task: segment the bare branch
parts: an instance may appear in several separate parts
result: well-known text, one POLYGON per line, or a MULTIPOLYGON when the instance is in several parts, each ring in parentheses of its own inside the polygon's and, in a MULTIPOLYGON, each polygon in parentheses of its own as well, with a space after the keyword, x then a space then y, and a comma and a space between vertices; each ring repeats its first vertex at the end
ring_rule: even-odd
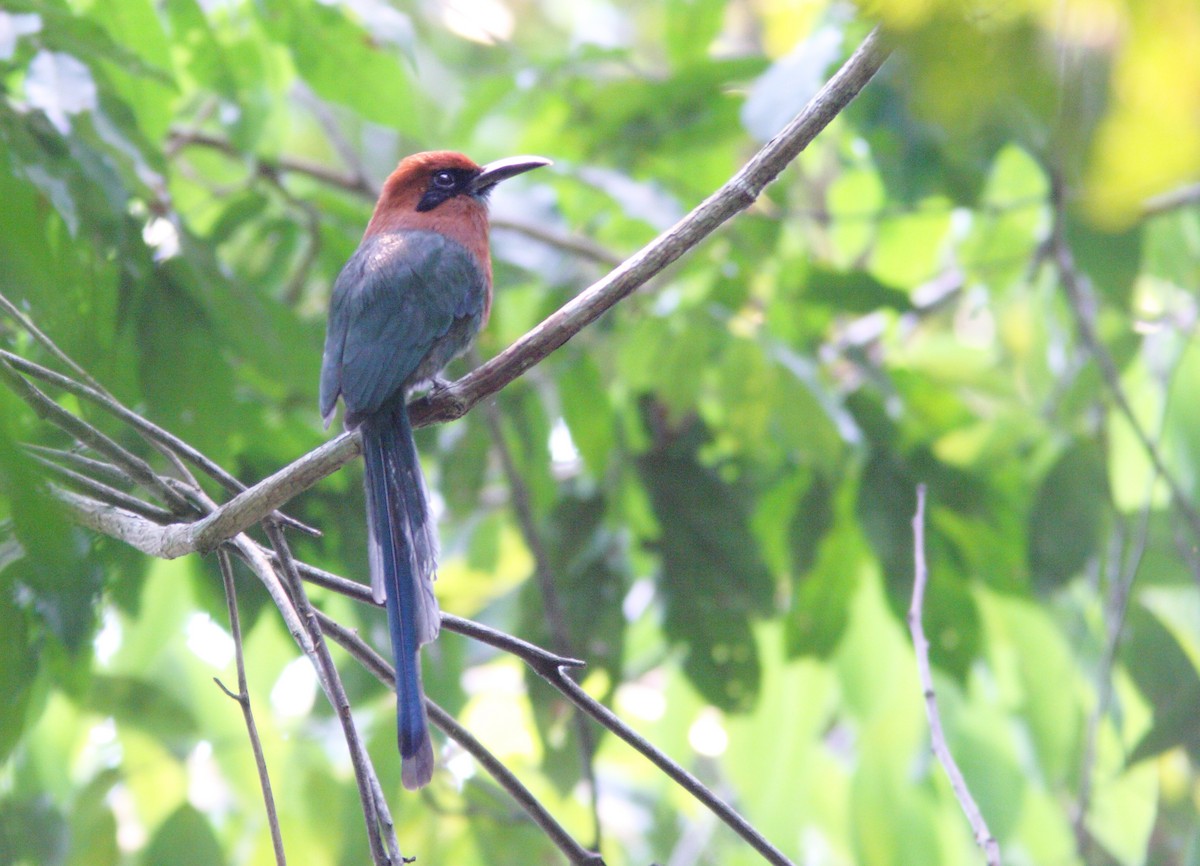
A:
POLYGON ((933 682, 928 650, 930 646, 923 629, 922 616, 924 597, 928 576, 925 555, 925 539, 924 535, 926 490, 924 483, 916 488, 917 506, 912 522, 914 542, 914 585, 911 603, 907 618, 914 646, 919 678, 923 691, 933 750, 950 780, 952 789, 972 828, 976 842, 984 852, 988 866, 1001 866, 999 846, 987 825, 948 746, 942 726, 933 682))
POLYGON ((760 149, 730 180, 676 224, 600 280, 589 287, 494 358, 446 388, 415 403, 410 411, 414 426, 460 418, 481 399, 496 392, 534 366, 624 298, 713 233, 720 226, 753 203, 765 187, 845 108, 878 70, 889 54, 877 29, 868 36, 851 57, 809 103, 777 136, 760 149))
POLYGON ((231 635, 234 641, 238 691, 235 695, 217 680, 217 684, 241 706, 259 777, 277 865, 286 866, 286 857, 267 765, 252 710, 244 662, 242 638, 232 564, 226 551, 220 550, 218 557, 229 614, 231 635))
POLYGON ((228 538, 271 516, 282 505, 346 463, 361 451, 358 435, 346 433, 320 446, 253 487, 247 489, 201 520, 180 526, 178 542, 180 553, 211 550, 228 538))
MULTIPOLYGON (((534 822, 569 859, 571 863, 589 866, 602 866, 603 861, 599 854, 586 849, 570 836, 537 799, 516 777, 511 771, 468 731, 433 701, 426 697, 426 707, 430 718, 440 729, 472 755, 476 760, 513 798, 526 812, 534 822)), ((318 617, 330 637, 345 648, 382 682, 390 688, 395 689, 394 669, 387 661, 356 634, 325 615, 318 612, 318 617)), ((447 624, 445 616, 442 624, 447 624)))
MULTIPOLYGON (((246 489, 245 485, 205 455, 173 434, 126 407, 105 391, 77 381, 12 353, 0 349, 0 362, 5 362, 20 372, 57 387, 94 404, 130 426, 149 441, 190 462, 234 495, 246 489)), ((281 518, 289 525, 315 537, 321 536, 319 531, 285 515, 281 518)), ((70 361, 68 357, 55 347, 56 355, 70 361)), ((47 343, 54 344, 46 337, 47 343)))
MULTIPOLYGON (((121 508, 143 517, 157 524, 171 523, 176 516, 168 511, 157 506, 144 502, 136 497, 59 463, 49 455, 68 460, 79 456, 66 452, 56 452, 52 449, 31 450, 34 460, 45 469, 76 489, 85 493, 101 502, 121 508)), ((87 461, 87 466, 111 466, 100 461, 81 458, 87 461)))
POLYGON ((100 392, 104 391, 101 385, 85 370, 65 353, 45 334, 11 301, 4 294, 0 292, 0 308, 19 323, 23 329, 56 358, 84 381, 100 392))
POLYGON ((386 848, 399 849, 394 839, 384 842, 383 835, 387 828, 395 827, 385 801, 375 797, 379 785, 373 765, 355 723, 350 703, 324 637, 319 618, 308 598, 282 527, 276 521, 266 520, 265 527, 287 582, 293 600, 310 637, 313 650, 309 657, 317 671, 328 701, 338 716, 354 770, 367 827, 368 840, 376 866, 389 866, 390 858, 386 848))
POLYGON ((130 452, 93 426, 64 409, 19 374, 7 360, 0 358, 0 376, 18 396, 28 404, 40 418, 51 422, 97 452, 109 458, 131 476, 140 485, 154 493, 176 513, 187 513, 193 510, 190 504, 176 491, 164 483, 145 460, 130 452))
POLYGON ((1155 216, 1200 202, 1200 183, 1193 183, 1169 191, 1153 197, 1144 202, 1142 210, 1144 216, 1155 216))

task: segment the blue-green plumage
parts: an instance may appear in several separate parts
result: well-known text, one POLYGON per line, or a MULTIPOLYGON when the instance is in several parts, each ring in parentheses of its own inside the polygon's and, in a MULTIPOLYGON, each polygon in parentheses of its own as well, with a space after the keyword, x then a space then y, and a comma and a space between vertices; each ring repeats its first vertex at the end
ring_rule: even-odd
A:
POLYGON ((372 586, 376 601, 386 601, 396 667, 398 737, 405 787, 419 787, 428 781, 434 767, 421 683, 419 647, 437 637, 439 618, 432 587, 437 555, 436 535, 405 403, 407 391, 436 375, 445 364, 465 348, 483 322, 488 278, 464 247, 436 232, 404 230, 368 236, 340 273, 334 287, 321 374, 320 410, 328 421, 340 395, 346 407, 346 426, 362 430, 372 586))
POLYGON ((434 151, 407 156, 386 180, 360 246, 340 273, 333 288, 320 382, 320 411, 328 424, 340 396, 346 407, 346 428, 362 430, 372 586, 375 600, 386 604, 396 666, 398 736, 404 786, 417 789, 431 780, 434 758, 427 727, 419 657, 420 646, 436 638, 440 621, 432 586, 437 557, 437 541, 406 406, 408 391, 433 377, 468 344, 489 314, 491 286, 486 199, 497 183, 550 162, 540 157, 513 157, 480 166, 458 152, 434 151))

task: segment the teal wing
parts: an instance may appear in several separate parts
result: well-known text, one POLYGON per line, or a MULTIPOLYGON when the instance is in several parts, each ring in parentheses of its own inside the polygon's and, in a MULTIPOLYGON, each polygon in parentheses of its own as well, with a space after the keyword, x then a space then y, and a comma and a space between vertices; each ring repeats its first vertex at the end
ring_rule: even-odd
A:
POLYGON ((375 235, 365 239, 338 276, 332 293, 320 385, 320 411, 328 420, 340 394, 351 419, 375 413, 394 396, 436 374, 445 363, 464 349, 481 324, 487 288, 486 277, 466 248, 438 233, 412 230, 375 235))

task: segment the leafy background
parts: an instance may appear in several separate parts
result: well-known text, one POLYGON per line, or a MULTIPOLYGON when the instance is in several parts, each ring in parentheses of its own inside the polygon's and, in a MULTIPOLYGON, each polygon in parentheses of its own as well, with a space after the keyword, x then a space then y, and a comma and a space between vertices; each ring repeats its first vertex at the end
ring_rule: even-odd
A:
MULTIPOLYGON (((553 570, 575 650, 591 662, 583 685, 723 795, 797 863, 962 864, 980 859, 949 786, 933 759, 903 613, 911 590, 914 485, 928 483, 931 580, 925 613, 948 740, 1009 864, 1199 863, 1200 599, 1197 589, 1200 352, 1194 342, 1200 274, 1200 9, 1192 0, 1031 2, 703 0, 640 2, 297 0, 7 0, 0 12, 0 289, 121 399, 253 482, 326 440, 314 401, 327 292, 370 215, 371 191, 406 152, 449 146, 484 160, 528 151, 557 163, 496 195, 497 305, 478 352, 491 356, 708 195, 797 110, 875 22, 886 24, 898 49, 880 75, 747 214, 498 396, 496 429, 481 410, 418 436, 441 512, 443 608, 548 643, 528 531, 510 506, 521 490, 553 570), (515 470, 501 465, 497 429, 515 470)), ((216 567, 200 557, 160 563, 70 526, 46 497, 20 443, 63 443, 7 390, 0 396, 0 862, 26 864, 269 864, 271 847, 239 711, 210 680, 232 677, 232 651, 216 567)), ((292 860, 315 865, 367 860, 355 785, 331 713, 257 583, 240 583, 250 682, 292 860)), ((427 689, 506 761, 572 831, 587 840, 592 808, 567 707, 511 660, 447 633, 427 656, 427 689)), ((389 695, 347 661, 347 687, 394 806, 402 846, 428 863, 557 863, 560 857, 464 755, 451 750, 427 795, 400 793, 389 695)), ((756 863, 758 857, 621 743, 599 735, 596 771, 607 863, 756 863)), ((366 550, 356 465, 291 504, 326 535, 297 553, 330 571, 362 577, 366 550)), ((319 605, 383 647, 381 615, 318 591, 319 605)), ((0 336, 18 354, 42 357, 27 335, 5 320, 0 336)))

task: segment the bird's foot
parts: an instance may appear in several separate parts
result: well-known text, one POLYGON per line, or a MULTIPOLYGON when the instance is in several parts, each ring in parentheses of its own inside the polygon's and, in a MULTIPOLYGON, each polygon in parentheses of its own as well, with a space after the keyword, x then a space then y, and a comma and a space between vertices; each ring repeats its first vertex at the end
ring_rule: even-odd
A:
POLYGON ((428 387, 426 393, 426 397, 431 400, 435 399, 450 388, 452 384, 452 381, 440 375, 436 375, 428 381, 428 387))

